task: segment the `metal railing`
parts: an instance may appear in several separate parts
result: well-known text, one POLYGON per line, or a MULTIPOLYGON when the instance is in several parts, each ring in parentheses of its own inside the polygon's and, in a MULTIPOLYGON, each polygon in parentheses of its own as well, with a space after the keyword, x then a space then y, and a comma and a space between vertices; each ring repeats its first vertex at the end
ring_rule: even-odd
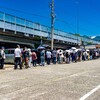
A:
MULTIPOLYGON (((50 37, 51 35, 51 31, 50 27, 45 26, 41 25, 38 23, 34 23, 31 21, 24 19, 14 16, 1 12, 0 13, 0 28, 8 29, 11 30, 15 31, 16 34, 16 31, 22 32, 24 33, 31 34, 39 36, 47 37, 48 38, 52 38, 50 37)), ((69 42, 81 44, 81 41, 84 41, 84 43, 88 42, 86 41, 94 43, 95 44, 100 44, 100 42, 92 40, 93 39, 86 38, 79 36, 78 37, 73 34, 68 33, 57 30, 54 30, 54 39, 56 39, 69 42)))

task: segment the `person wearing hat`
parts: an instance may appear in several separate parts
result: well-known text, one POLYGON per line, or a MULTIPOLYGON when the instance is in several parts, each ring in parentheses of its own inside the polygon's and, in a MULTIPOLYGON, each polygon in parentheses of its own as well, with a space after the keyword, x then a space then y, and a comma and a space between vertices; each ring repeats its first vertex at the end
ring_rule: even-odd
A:
POLYGON ((0 54, 0 69, 4 69, 4 61, 6 57, 5 56, 4 47, 1 47, 0 54))

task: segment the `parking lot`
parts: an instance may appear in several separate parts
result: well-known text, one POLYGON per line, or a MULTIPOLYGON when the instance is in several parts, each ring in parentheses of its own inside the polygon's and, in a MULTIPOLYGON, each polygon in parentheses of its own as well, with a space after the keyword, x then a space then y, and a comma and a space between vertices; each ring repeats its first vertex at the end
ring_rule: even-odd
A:
POLYGON ((96 60, 89 61, 67 64, 62 64, 43 66, 32 67, 28 69, 24 69, 20 70, 21 69, 15 70, 13 69, 13 65, 6 65, 6 66, 5 70, 0 70, 0 100, 100 100, 100 59, 96 60))

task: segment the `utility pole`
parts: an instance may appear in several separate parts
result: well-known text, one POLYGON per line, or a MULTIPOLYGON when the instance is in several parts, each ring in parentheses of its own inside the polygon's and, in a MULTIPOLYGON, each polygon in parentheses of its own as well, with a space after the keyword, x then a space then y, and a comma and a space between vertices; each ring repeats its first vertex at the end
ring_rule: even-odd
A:
MULTIPOLYGON (((77 10, 77 14, 76 12, 77 16, 77 34, 80 34, 79 33, 79 0, 77 0, 76 3, 77 9, 76 7, 77 10)), ((78 44, 78 35, 77 36, 77 46, 78 44)))
POLYGON ((53 50, 53 46, 54 42, 53 44, 54 40, 53 38, 54 34, 54 21, 55 17, 54 8, 54 0, 52 0, 51 7, 51 50, 53 50))

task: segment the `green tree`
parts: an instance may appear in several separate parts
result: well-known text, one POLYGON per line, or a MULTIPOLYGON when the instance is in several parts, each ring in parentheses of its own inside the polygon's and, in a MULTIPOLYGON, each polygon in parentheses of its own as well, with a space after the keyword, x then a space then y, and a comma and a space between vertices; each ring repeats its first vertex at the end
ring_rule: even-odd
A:
POLYGON ((80 36, 80 34, 76 33, 75 36, 80 36))

